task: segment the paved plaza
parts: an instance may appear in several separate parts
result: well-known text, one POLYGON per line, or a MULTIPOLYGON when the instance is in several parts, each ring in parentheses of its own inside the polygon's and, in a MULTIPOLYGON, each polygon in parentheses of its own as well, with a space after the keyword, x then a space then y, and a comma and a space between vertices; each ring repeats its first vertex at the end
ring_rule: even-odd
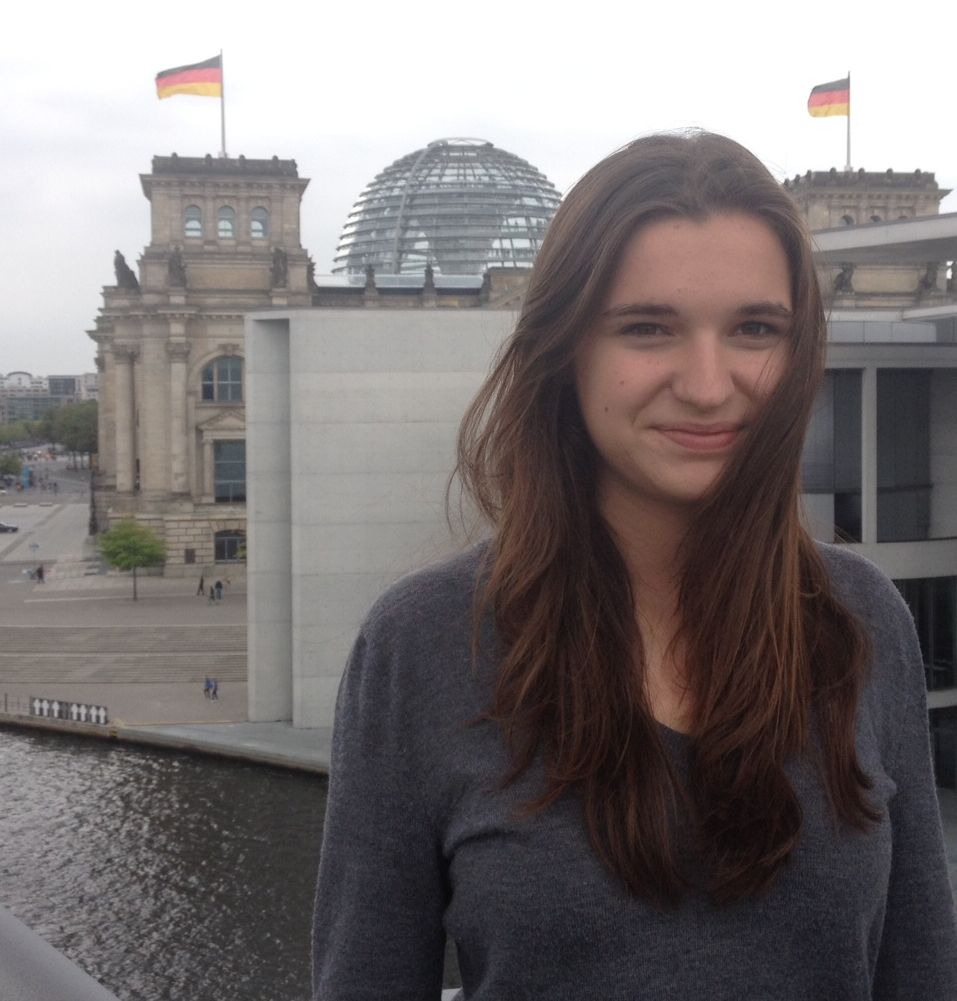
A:
POLYGON ((86 537, 89 513, 82 489, 60 501, 33 490, 25 502, 23 494, 0 496, 0 520, 19 525, 19 532, 0 536, 0 720, 28 713, 31 697, 107 707, 111 724, 98 732, 126 739, 229 755, 321 772, 328 771, 330 733, 326 730, 296 730, 287 723, 247 723, 245 579, 218 575, 225 585, 224 600, 212 602, 196 593, 200 575, 177 579, 138 574, 138 601, 133 601, 131 575, 105 571, 95 560, 95 548, 86 537), (219 696, 215 701, 204 696, 204 679, 216 678, 219 696), (42 584, 29 574, 42 563, 46 574, 42 584))

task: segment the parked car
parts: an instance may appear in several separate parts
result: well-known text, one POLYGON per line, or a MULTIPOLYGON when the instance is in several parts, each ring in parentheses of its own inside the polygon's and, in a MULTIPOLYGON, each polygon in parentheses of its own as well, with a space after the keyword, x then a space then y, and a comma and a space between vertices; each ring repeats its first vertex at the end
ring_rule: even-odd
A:
POLYGON ((9 533, 16 532, 19 530, 18 526, 3 522, 0 522, 0 533, 9 533))

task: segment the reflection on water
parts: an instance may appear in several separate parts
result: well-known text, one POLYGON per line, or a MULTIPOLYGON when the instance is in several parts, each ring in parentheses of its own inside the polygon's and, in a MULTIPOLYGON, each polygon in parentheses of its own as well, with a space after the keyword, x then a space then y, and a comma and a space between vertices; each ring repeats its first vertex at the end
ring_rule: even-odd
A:
POLYGON ((300 1001, 309 997, 309 927, 326 792, 325 779, 282 770, 47 733, 0 727, 0 772, 3 792, 0 824, 0 902, 120 998, 129 1001, 300 1001))

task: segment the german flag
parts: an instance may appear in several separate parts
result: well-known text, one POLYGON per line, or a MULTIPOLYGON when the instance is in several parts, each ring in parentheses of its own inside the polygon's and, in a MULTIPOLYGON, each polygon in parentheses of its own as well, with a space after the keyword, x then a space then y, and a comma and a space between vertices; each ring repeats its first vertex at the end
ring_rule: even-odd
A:
POLYGON ((814 117, 839 116, 849 116, 850 104, 850 81, 849 76, 839 80, 816 86, 811 91, 808 100, 808 113, 814 117))
POLYGON ((221 54, 202 62, 159 71, 155 79, 158 98, 163 99, 179 94, 189 94, 203 96, 222 97, 222 87, 223 83, 221 54))

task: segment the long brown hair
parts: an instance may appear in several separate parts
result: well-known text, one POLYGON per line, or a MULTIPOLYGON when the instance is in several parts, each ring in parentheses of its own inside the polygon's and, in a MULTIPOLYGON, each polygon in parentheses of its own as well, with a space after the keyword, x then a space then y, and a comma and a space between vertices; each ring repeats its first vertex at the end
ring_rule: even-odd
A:
POLYGON ((799 470, 804 433, 824 368, 826 321, 806 227, 790 197, 751 153, 726 137, 698 132, 642 137, 591 169, 567 195, 551 224, 533 270, 518 324, 461 424, 457 470, 466 490, 495 528, 476 617, 492 612, 503 654, 487 716, 502 726, 512 756, 506 784, 525 772, 539 753, 544 763, 546 789, 527 809, 542 810, 566 793, 578 794, 597 857, 635 893, 660 904, 675 904, 690 885, 676 850, 676 824, 681 810, 692 819, 712 898, 720 904, 766 891, 796 845, 802 822, 801 806, 783 767, 790 757, 813 749, 833 811, 842 822, 862 830, 879 817, 863 795, 871 783, 859 765, 853 741, 854 716, 868 661, 867 639, 859 623, 832 595, 826 569, 799 519, 799 470), (669 215, 696 219, 739 210, 763 220, 778 235, 790 265, 794 319, 788 368, 701 507, 682 549, 679 601, 682 646, 692 699, 690 771, 686 782, 676 772, 648 703, 632 585, 623 559, 596 505, 596 452, 583 426, 573 382, 574 354, 606 294, 625 245, 642 224, 669 215))

